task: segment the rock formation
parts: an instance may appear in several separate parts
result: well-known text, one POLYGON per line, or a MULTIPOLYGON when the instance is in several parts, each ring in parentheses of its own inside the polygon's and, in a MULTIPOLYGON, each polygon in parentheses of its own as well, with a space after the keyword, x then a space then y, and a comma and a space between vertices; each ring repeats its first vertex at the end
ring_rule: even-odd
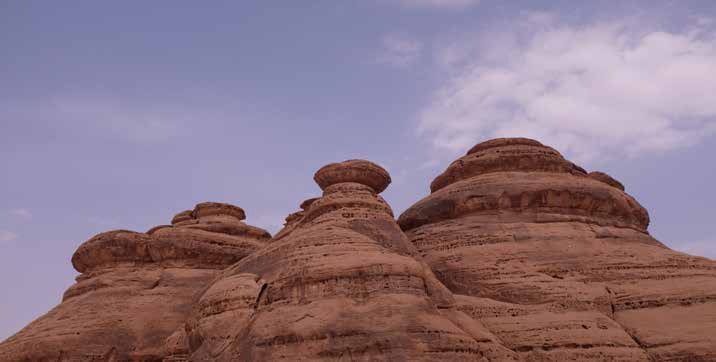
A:
POLYGON ((323 197, 303 202, 304 212, 290 218, 285 230, 267 246, 229 268, 211 285, 200 299, 187 327, 192 360, 346 360, 474 360, 487 356, 498 359, 511 359, 515 353, 503 347, 480 323, 456 309, 452 295, 435 277, 395 222, 391 209, 378 193, 386 188, 391 179, 385 170, 367 161, 352 160, 323 167, 316 173, 315 180, 323 190, 323 197))
POLYGON ((244 217, 243 210, 233 205, 214 203, 200 203, 192 210, 175 215, 172 226, 155 227, 145 233, 122 230, 110 231, 97 235, 81 245, 72 257, 72 264, 81 274, 76 278, 77 282, 64 293, 62 303, 7 340, 0 344, 0 361, 92 361, 161 360, 166 354, 166 340, 186 319, 198 294, 223 269, 260 248, 270 237, 267 231, 240 222, 244 217))
POLYGON ((529 139, 498 139, 479 144, 451 165, 431 185, 432 193, 405 211, 399 218, 399 224, 441 281, 455 294, 461 309, 481 322, 503 342, 504 346, 534 360, 716 360, 716 339, 711 331, 716 330, 716 262, 671 251, 647 233, 648 213, 635 199, 625 193, 621 183, 602 172, 589 173, 567 161, 555 150, 529 139))
POLYGON ((536 361, 584 360, 647 361, 716 361, 716 262, 672 251, 648 234, 649 214, 616 179, 602 172, 588 172, 567 160, 557 151, 532 139, 495 139, 478 144, 453 163, 430 184, 431 193, 394 219, 392 208, 379 195, 391 182, 386 170, 368 161, 351 160, 322 167, 313 178, 323 191, 321 197, 305 200, 273 238, 264 230, 243 223, 244 210, 231 205, 205 202, 175 216, 171 225, 158 226, 145 233, 115 231, 99 234, 79 247, 71 262, 81 274, 58 306, 0 345, 0 360, 119 361, 130 360, 207 361, 317 360, 536 361))

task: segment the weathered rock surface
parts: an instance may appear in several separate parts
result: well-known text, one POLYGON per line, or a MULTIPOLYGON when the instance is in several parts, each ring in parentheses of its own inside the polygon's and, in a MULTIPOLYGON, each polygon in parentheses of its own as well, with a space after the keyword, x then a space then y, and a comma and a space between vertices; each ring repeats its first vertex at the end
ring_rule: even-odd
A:
POLYGON ((173 220, 174 226, 159 226, 145 233, 120 230, 101 233, 81 245, 72 257, 73 267, 82 274, 77 277, 77 282, 65 292, 62 303, 1 344, 0 361, 101 361, 160 360, 166 355, 167 339, 186 319, 195 300, 208 283, 223 269, 261 247, 271 237, 266 231, 240 222, 245 217, 242 209, 227 204, 203 203, 191 211, 178 214, 173 220))
POLYGON ((392 210, 378 194, 391 182, 386 171, 368 161, 352 160, 326 166, 316 173, 315 180, 323 190, 323 197, 303 203, 304 211, 289 218, 286 228, 267 246, 229 268, 207 290, 201 298, 187 326, 190 360, 375 360, 478 360, 482 358, 512 360, 515 353, 501 346, 495 337, 478 322, 457 309, 452 295, 435 277, 393 219, 392 210))
POLYGON ((396 222, 391 208, 379 194, 391 183, 389 174, 376 164, 358 159, 326 165, 314 175, 323 195, 302 202, 299 210, 287 216, 285 226, 272 238, 266 231, 243 223, 245 210, 228 204, 202 203, 175 216, 170 225, 156 226, 145 233, 117 230, 97 235, 79 247, 71 261, 81 274, 65 294, 61 304, 0 345, 0 361, 118 361, 133 360, 194 361, 335 360, 444 361, 552 361, 573 360, 612 361, 716 361, 716 262, 672 251, 648 234, 649 214, 616 179, 602 172, 588 172, 567 160, 557 151, 534 140, 519 138, 486 141, 473 147, 431 182, 432 193, 405 211, 396 222))
POLYGON ((564 159, 558 152, 535 141, 523 139, 497 139, 477 145, 453 164, 431 184, 432 194, 415 204, 400 216, 399 223, 440 280, 456 295, 461 309, 482 323, 503 342, 504 346, 534 360, 716 360, 716 265, 713 261, 672 251, 647 234, 648 214, 635 199, 625 193, 621 183, 601 172, 588 173, 564 159))

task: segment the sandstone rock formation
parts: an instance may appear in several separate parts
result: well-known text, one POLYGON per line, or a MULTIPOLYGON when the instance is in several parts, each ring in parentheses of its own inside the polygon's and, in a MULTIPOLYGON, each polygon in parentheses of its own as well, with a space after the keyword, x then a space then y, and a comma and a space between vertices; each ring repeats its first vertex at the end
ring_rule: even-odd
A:
POLYGON ((510 349, 529 359, 627 360, 716 360, 716 262, 671 251, 647 233, 648 213, 635 199, 623 192, 624 186, 605 173, 589 173, 567 161, 555 150, 529 139, 498 139, 479 144, 451 165, 431 185, 432 193, 404 212, 398 220, 402 228, 438 277, 456 296, 461 309, 480 321, 510 349))
POLYGON ((146 233, 118 230, 99 234, 82 244, 72 256, 73 267, 82 274, 77 277, 77 282, 65 292, 62 303, 7 340, 0 344, 0 361, 92 361, 161 360, 166 354, 166 340, 186 319, 198 294, 218 272, 261 247, 271 237, 266 231, 243 223, 244 211, 229 204, 203 203, 190 210, 176 215, 171 226, 155 227, 146 233))
POLYGON ((368 161, 352 160, 325 166, 314 175, 323 195, 303 201, 273 238, 264 230, 243 223, 244 210, 228 204, 204 203, 176 215, 171 223, 140 233, 119 230, 100 234, 80 246, 71 261, 81 274, 58 306, 0 345, 0 360, 107 361, 142 360, 185 361, 343 360, 436 361, 555 361, 568 360, 619 361, 716 361, 716 262, 672 251, 648 234, 649 214, 616 179, 602 172, 589 172, 566 160, 559 152, 531 139, 495 139, 478 144, 453 163, 429 185, 432 192, 395 219, 391 208, 379 194, 391 183, 386 170, 368 161))
POLYGON ((315 180, 323 190, 323 197, 302 203, 305 211, 290 218, 285 230, 267 246, 229 268, 211 285, 200 299, 187 326, 190 360, 353 360, 476 360, 486 357, 503 360, 513 358, 514 352, 500 346, 496 338, 479 323, 456 309, 452 295, 417 256, 417 252, 394 221, 392 210, 378 194, 391 182, 386 170, 366 161, 352 160, 323 167, 316 173, 315 180))

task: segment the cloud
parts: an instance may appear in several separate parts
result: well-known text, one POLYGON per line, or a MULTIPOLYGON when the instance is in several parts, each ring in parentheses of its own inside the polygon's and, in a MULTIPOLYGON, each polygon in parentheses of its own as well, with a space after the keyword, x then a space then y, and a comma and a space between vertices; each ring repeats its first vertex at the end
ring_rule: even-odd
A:
POLYGON ((32 214, 28 209, 22 208, 16 208, 18 209, 14 209, 10 210, 10 214, 17 217, 21 218, 28 219, 32 218, 32 214))
POLYGON ((627 156, 633 157, 651 153, 667 151, 694 144, 716 131, 716 33, 710 22, 700 21, 681 31, 646 30, 636 22, 615 21, 576 26, 561 22, 550 13, 531 13, 522 17, 520 24, 509 30, 494 30, 478 35, 470 35, 441 48, 436 54, 436 60, 446 79, 420 114, 420 132, 430 139, 435 149, 455 153, 464 151, 477 142, 494 137, 523 136, 536 138, 558 148, 577 161, 585 161, 627 156))
POLYGON ((699 241, 692 241, 679 243, 678 245, 673 245, 674 249, 683 252, 693 255, 702 256, 710 258, 716 260, 716 241, 710 240, 708 241, 704 240, 699 241))
POLYGON ((479 0, 399 0, 399 3, 405 7, 410 8, 446 8, 457 9, 470 7, 479 4, 479 0))
POLYGON ((7 242, 16 240, 19 236, 17 234, 6 230, 0 230, 0 242, 7 242))
POLYGON ((406 35, 396 34, 388 34, 382 38, 382 48, 377 60, 380 63, 400 68, 406 67, 412 65, 420 56, 422 52, 423 46, 421 42, 413 38, 406 35))

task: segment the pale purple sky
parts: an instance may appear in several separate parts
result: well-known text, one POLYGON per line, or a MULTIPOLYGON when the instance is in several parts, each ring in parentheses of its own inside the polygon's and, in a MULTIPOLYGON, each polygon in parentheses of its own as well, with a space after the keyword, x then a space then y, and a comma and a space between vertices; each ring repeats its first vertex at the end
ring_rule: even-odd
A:
POLYGON ((311 175, 325 163, 360 157, 378 162, 390 171, 394 181, 384 195, 398 214, 427 193, 430 180, 474 143, 498 136, 531 136, 555 147, 589 170, 603 170, 615 176, 651 212, 651 234, 675 249, 716 258, 716 233, 714 226, 716 162, 716 1, 584 1, 418 0, 210 2, 145 1, 54 3, 16 0, 0 3, 0 286, 0 341, 57 304, 76 274, 69 261, 77 246, 98 232, 121 227, 141 231, 169 221, 173 214, 204 200, 236 203, 247 211, 249 223, 275 231, 303 199, 320 194, 311 175))

